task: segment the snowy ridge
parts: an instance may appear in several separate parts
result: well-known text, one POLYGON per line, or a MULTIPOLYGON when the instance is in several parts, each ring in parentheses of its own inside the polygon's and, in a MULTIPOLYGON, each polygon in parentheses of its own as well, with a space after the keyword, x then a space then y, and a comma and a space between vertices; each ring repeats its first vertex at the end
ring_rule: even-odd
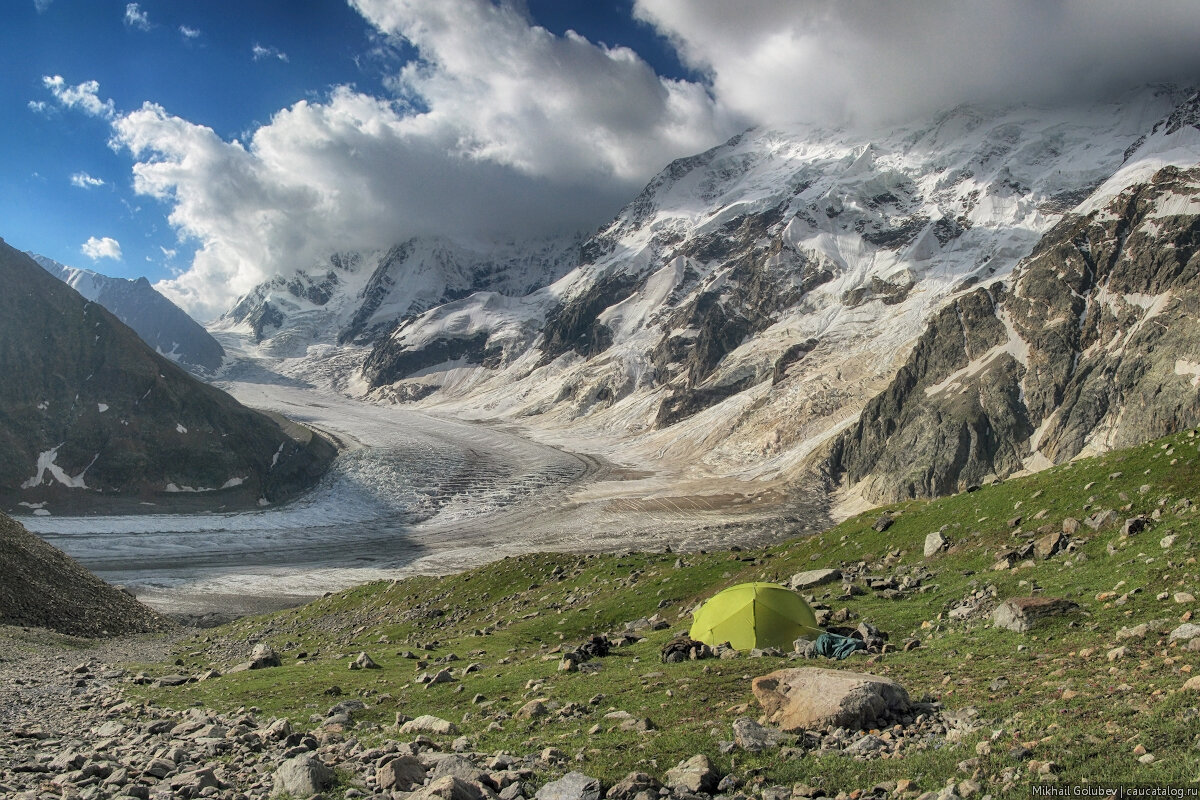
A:
POLYGON ((30 257, 44 269, 70 286, 86 299, 102 305, 135 331, 149 345, 159 353, 188 368, 203 374, 212 374, 220 368, 225 354, 220 345, 203 327, 153 288, 145 278, 133 280, 108 276, 89 270, 67 266, 48 258, 30 253, 30 257))
POLYGON ((298 361, 283 368, 304 372, 307 364, 320 361, 340 346, 366 345, 404 320, 479 290, 519 297, 563 274, 578 262, 578 236, 518 244, 464 245, 437 238, 415 238, 387 250, 337 254, 325 262, 257 286, 211 327, 214 332, 237 334, 249 340, 250 351, 257 356, 298 361))
POLYGON ((421 368, 407 375, 366 374, 374 397, 401 399, 468 417, 516 419, 563 441, 580 432, 651 459, 676 457, 695 471, 763 477, 787 474, 854 419, 868 399, 887 384, 930 315, 959 291, 1008 276, 1053 225, 1091 196, 1132 182, 1155 162, 1194 163, 1197 150, 1192 127, 1159 125, 1187 95, 1162 88, 1145 91, 1116 104, 1071 109, 951 110, 928 124, 889 130, 752 130, 704 154, 670 164, 614 221, 583 245, 584 263, 551 285, 500 307, 488 295, 474 295, 401 324, 375 351, 421 368), (433 365, 417 357, 423 348, 487 331, 472 355, 433 365))

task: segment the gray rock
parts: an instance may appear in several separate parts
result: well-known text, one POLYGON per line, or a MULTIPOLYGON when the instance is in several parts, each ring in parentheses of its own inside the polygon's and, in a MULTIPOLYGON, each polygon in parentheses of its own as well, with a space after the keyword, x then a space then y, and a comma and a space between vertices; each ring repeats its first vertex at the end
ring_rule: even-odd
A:
POLYGON ((1024 633, 1047 618, 1068 614, 1079 607, 1074 602, 1061 598, 1031 597, 1019 597, 1007 600, 996 608, 993 613, 993 626, 1024 633))
POLYGON ((453 723, 432 715, 422 715, 402 724, 399 732, 403 734, 425 733, 440 735, 457 734, 457 728, 453 723))
POLYGON ((748 752, 760 752, 764 750, 779 747, 784 737, 783 733, 777 729, 765 727, 754 720, 749 718, 738 718, 732 723, 735 744, 748 752))
POLYGON ((852 755, 861 756, 869 755, 887 747, 886 742, 877 736, 870 734, 863 736, 846 748, 845 752, 852 755))
POLYGON ((279 667, 282 663, 280 658, 270 645, 264 642, 259 642, 253 647, 248 664, 248 669, 252 670, 273 667, 279 667))
POLYGON ((933 532, 926 536, 924 544, 924 557, 928 558, 949 547, 950 543, 949 539, 940 532, 933 532))
POLYGON ((585 775, 579 772, 573 771, 568 773, 561 779, 546 784, 535 794, 535 800, 598 800, 601 796, 601 786, 599 780, 585 775))
POLYGON ((704 754, 700 754, 682 762, 666 772, 666 784, 675 789, 682 789, 692 793, 704 792, 709 793, 713 792, 721 777, 704 754))
POLYGON ((1052 532, 1036 540, 1033 547, 1033 553, 1038 559, 1043 560, 1048 559, 1062 550, 1066 547, 1066 538, 1062 533, 1056 532, 1052 532))
POLYGON ((423 784, 427 775, 426 767, 414 756, 402 755, 385 763, 376 769, 376 784, 382 791, 409 791, 423 784))
POLYGON ((612 786, 604 796, 610 800, 632 800, 639 795, 646 794, 656 796, 663 787, 662 783, 650 775, 640 772, 631 772, 624 778, 612 786))
POLYGON ((833 583, 841 579, 842 575, 841 571, 837 569, 816 569, 794 574, 788 582, 788 587, 798 591, 817 587, 833 583))
POLYGON ((1200 637, 1200 624, 1190 623, 1185 623, 1173 629, 1169 635, 1169 640, 1173 641, 1184 640, 1189 640, 1195 638, 1200 637))
POLYGON ((273 780, 272 797, 290 793, 294 797, 306 798, 323 791, 333 785, 333 771, 319 759, 306 755, 299 755, 285 762, 274 773, 273 780))
POLYGON ((462 800, 484 800, 485 794, 481 787, 453 776, 446 776, 430 783, 429 785, 414 792, 409 796, 408 800, 462 800))
POLYGON ((486 774, 485 770, 478 767, 471 760, 460 755, 450 755, 438 760, 430 775, 431 780, 436 780, 448 776, 452 776, 468 782, 479 782, 481 777, 486 774))
POLYGON ((349 665, 349 669, 353 670, 376 669, 380 669, 380 666, 365 652, 360 652, 356 658, 349 665))
POLYGON ((1122 527, 1121 536, 1130 536, 1135 535, 1150 528, 1151 524, 1151 520, 1147 517, 1143 516, 1137 516, 1126 519, 1122 527))

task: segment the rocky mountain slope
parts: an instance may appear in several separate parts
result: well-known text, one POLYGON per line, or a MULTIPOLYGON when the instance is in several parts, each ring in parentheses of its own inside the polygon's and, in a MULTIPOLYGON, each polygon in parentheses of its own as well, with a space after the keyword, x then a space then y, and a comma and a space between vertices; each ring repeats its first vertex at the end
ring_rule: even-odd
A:
POLYGON ((1025 468, 1060 463, 1078 455, 1131 445, 1200 423, 1200 166, 1200 97, 1194 97, 1127 153, 1124 167, 1042 237, 1035 249, 1009 279, 959 294, 933 318, 889 388, 869 403, 858 421, 836 439, 828 464, 832 475, 860 485, 868 500, 883 501, 947 493, 1025 468))
POLYGON ((160 630, 171 627, 172 623, 124 592, 105 583, 58 550, 27 531, 13 519, 0 512, 0 624, 42 627, 73 635, 94 637, 160 630))
POLYGON ((42 513, 63 510, 148 510, 146 503, 192 504, 199 507, 248 506, 285 499, 314 484, 335 455, 334 447, 319 436, 276 421, 241 405, 224 393, 193 378, 168 359, 155 353, 111 313, 50 275, 27 256, 0 242, 0 361, 6 377, 0 388, 0 507, 42 513))
POLYGON ((134 280, 107 276, 89 270, 70 267, 43 256, 28 253, 34 260, 51 274, 68 284, 88 300, 99 303, 136 332, 153 349, 192 370, 205 374, 215 373, 220 367, 225 355, 223 348, 206 329, 152 287, 144 277, 134 280))
MULTIPOLYGON (((1169 123, 1189 94, 1161 87, 1133 95, 1119 103, 1072 109, 954 109, 927 123, 895 129, 752 130, 706 153, 670 164, 613 222, 583 244, 580 265, 561 279, 521 298, 483 291, 427 310, 377 341, 362 370, 368 389, 376 398, 406 400, 468 416, 519 419, 531 426, 619 438, 649 459, 673 458, 699 472, 755 477, 792 476, 825 449, 902 367, 926 323, 951 301, 1008 278, 1018 263, 1037 248, 1044 235, 1067 236, 1057 225, 1131 165, 1195 164, 1199 151, 1186 126, 1169 123)), ((870 470, 870 453, 856 461, 854 478, 870 470)))

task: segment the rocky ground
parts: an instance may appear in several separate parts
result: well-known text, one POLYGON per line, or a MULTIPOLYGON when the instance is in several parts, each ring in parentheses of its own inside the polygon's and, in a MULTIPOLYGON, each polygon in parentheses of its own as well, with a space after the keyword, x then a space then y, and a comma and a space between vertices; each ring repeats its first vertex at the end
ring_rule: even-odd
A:
MULTIPOLYGON (((368 704, 327 691, 328 709, 304 726, 265 716, 253 706, 225 715, 200 707, 172 709, 125 698, 125 687, 149 683, 164 686, 221 678, 220 674, 150 676, 129 664, 165 661, 184 633, 93 641, 73 639, 35 629, 0 628, 5 655, 0 661, 0 796, 26 799, 175 798, 211 797, 232 800, 273 797, 335 796, 460 800, 537 798, 541 800, 648 800, 659 797, 691 798, 720 795, 745 797, 742 778, 725 774, 700 753, 657 776, 637 771, 611 786, 571 769, 570 756, 557 746, 523 754, 477 752, 464 726, 428 714, 412 719, 401 712, 388 727, 354 719, 368 704)), ((974 710, 947 715, 938 703, 911 702, 902 688, 884 678, 856 683, 883 690, 884 703, 835 701, 801 711, 813 716, 798 723, 813 729, 796 731, 795 711, 775 697, 771 719, 783 727, 760 724, 749 716, 736 719, 720 747, 723 753, 776 751, 782 760, 840 752, 859 759, 896 757, 900 752, 940 746, 977 728, 974 710)), ((595 717, 597 734, 604 724, 630 730, 652 724, 618 709, 603 709, 601 695, 586 709, 535 699, 523 704, 512 717, 531 720, 547 717, 595 717)), ((825 795, 812 787, 756 787, 750 794, 776 798, 825 795)), ((239 669, 268 669, 281 665, 276 653, 260 644, 239 669)), ((817 694, 844 692, 846 672, 807 668, 808 679, 840 682, 817 694)), ((871 788, 879 797, 908 788, 893 782, 871 788)), ((782 654, 754 653, 765 669, 778 664, 782 654)), ((791 671, 771 673, 772 688, 789 679, 791 671)), ((979 783, 968 780, 961 785, 968 794, 979 791, 979 783)), ((357 668, 372 669, 370 657, 360 657, 357 668)))

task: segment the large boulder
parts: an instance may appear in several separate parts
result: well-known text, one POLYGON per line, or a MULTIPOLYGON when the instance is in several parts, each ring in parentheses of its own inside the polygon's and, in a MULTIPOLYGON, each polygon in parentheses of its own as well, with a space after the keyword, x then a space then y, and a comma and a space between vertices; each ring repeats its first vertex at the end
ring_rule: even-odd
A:
POLYGON ((332 786, 334 776, 332 770, 318 759, 308 755, 300 755, 284 762, 274 774, 273 797, 287 794, 293 797, 308 798, 332 786))
POLYGON ((721 776, 712 765, 706 755, 700 754, 678 764, 675 768, 666 771, 666 785, 676 789, 683 789, 693 794, 701 792, 712 793, 719 783, 721 776))
POLYGON ((842 578, 842 572, 837 569, 815 569, 794 574, 788 581, 788 586, 794 590, 798 591, 817 587, 835 582, 842 578))
POLYGON ((400 734, 419 734, 424 733, 436 735, 445 735, 457 733, 457 728, 453 723, 432 715, 422 715, 406 722, 400 727, 400 734))
POLYGON ((993 613, 993 626, 1004 628, 1018 632, 1025 632, 1048 618, 1065 615, 1076 609, 1078 604, 1063 598, 1031 597, 1020 597, 1007 600, 996 608, 993 613))
POLYGON ((424 765, 414 756, 402 755, 385 763, 376 770, 376 784, 383 791, 410 791, 421 786, 424 782, 427 774, 424 765))
POLYGON ((535 796, 535 800, 598 800, 601 796, 601 785, 599 780, 576 771, 572 771, 566 774, 563 778, 546 784, 538 790, 535 796))
POLYGON ((872 675, 840 670, 819 668, 782 669, 753 680, 752 691, 764 710, 768 722, 787 732, 840 727, 858 730, 883 727, 910 710, 911 702, 905 689, 894 681, 872 675))

